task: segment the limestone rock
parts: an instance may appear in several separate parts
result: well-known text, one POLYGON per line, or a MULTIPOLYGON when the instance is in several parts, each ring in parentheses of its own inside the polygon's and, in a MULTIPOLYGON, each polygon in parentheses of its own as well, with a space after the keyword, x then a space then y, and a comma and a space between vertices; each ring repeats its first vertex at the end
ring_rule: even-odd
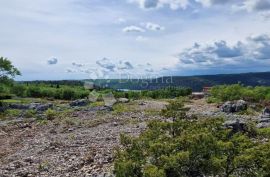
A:
POLYGON ((118 102, 123 103, 128 103, 129 101, 129 99, 125 98, 120 98, 119 97, 118 102))
POLYGON ((70 103, 71 108, 72 107, 79 106, 86 106, 89 102, 89 100, 85 99, 81 99, 79 100, 75 100, 70 103))

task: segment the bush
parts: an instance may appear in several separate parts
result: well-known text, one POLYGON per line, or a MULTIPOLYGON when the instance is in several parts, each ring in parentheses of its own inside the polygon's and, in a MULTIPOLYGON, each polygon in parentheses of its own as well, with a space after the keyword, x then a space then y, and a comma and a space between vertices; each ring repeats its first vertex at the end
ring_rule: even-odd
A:
POLYGON ((25 96, 25 93, 26 89, 24 85, 20 84, 14 84, 11 88, 11 93, 12 93, 18 96, 23 97, 25 96))
POLYGON ((29 86, 26 91, 26 96, 28 97, 32 97, 37 98, 42 96, 40 87, 36 86, 29 86))
POLYGON ((115 164, 114 162, 115 173, 117 177, 133 176, 135 177, 158 176, 156 177, 203 176, 270 176, 269 166, 270 162, 270 143, 260 143, 260 139, 269 137, 269 130, 258 132, 254 125, 250 123, 246 132, 233 133, 233 130, 225 129, 224 128, 222 119, 187 119, 185 107, 182 100, 174 100, 162 111, 162 115, 169 118, 173 118, 173 121, 153 121, 149 122, 147 130, 138 137, 131 137, 121 134, 121 143, 124 148, 117 150, 115 164))
POLYGON ((255 87, 246 87, 239 84, 235 84, 233 85, 226 85, 216 86, 211 89, 211 97, 207 100, 214 102, 223 101, 230 101, 242 99, 247 101, 254 102, 260 102, 266 100, 270 101, 270 87, 265 87, 261 86, 255 87))
POLYGON ((32 110, 27 110, 25 113, 24 117, 28 118, 32 118, 36 116, 36 111, 31 109, 32 110))
POLYGON ((149 123, 148 130, 143 133, 137 138, 133 138, 125 135, 121 135, 121 143, 125 149, 117 149, 116 158, 114 165, 116 177, 133 176, 163 176, 167 177, 190 176, 270 176, 269 168, 270 158, 270 143, 260 143, 250 138, 245 133, 237 133, 230 137, 231 131, 223 128, 223 123, 222 119, 205 119, 197 121, 191 121, 178 119, 174 122, 169 122, 153 121, 149 123), (172 134, 171 127, 175 127, 178 129, 172 134))
POLYGON ((0 93, 0 100, 8 99, 12 99, 13 95, 11 94, 4 93, 0 93))
POLYGON ((169 87, 167 88, 155 90, 151 90, 135 91, 129 91, 125 92, 121 91, 116 91, 113 93, 116 98, 121 98, 119 97, 131 99, 152 98, 155 99, 170 98, 174 98, 182 96, 187 96, 191 94, 192 90, 188 88, 181 88, 173 87, 169 87))
POLYGON ((51 109, 47 109, 49 110, 45 111, 45 113, 47 120, 52 120, 56 118, 57 114, 57 112, 51 109))
POLYGON ((65 88, 67 89, 63 89, 62 92, 62 99, 69 100, 75 99, 75 92, 71 89, 65 88))

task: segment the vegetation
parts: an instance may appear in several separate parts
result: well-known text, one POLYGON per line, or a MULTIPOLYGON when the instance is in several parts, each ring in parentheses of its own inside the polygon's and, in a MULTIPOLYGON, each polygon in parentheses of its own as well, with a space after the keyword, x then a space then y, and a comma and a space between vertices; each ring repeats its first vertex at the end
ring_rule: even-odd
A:
POLYGON ((246 87, 239 84, 235 84, 233 85, 224 85, 216 86, 211 89, 211 96, 209 100, 212 102, 216 102, 223 101, 221 102, 228 101, 237 100, 242 99, 248 101, 255 102, 270 101, 270 87, 259 86, 255 87, 246 87))
POLYGON ((202 91, 203 87, 207 86, 224 85, 224 84, 228 85, 240 83, 246 86, 259 86, 257 85, 266 86, 270 86, 270 72, 257 72, 259 73, 254 73, 232 74, 209 75, 189 76, 181 76, 165 77, 149 79, 139 79, 141 80, 136 79, 122 80, 117 79, 105 80, 96 80, 95 83, 102 87, 107 85, 111 88, 116 89, 121 89, 123 88, 133 90, 148 90, 159 89, 170 86, 175 87, 179 87, 179 86, 183 87, 190 88, 194 91, 202 91))
MULTIPOLYGON (((7 85, 0 87, 0 91, 6 95, 1 99, 11 99, 13 94, 19 97, 48 98, 55 99, 69 100, 80 99, 88 97, 91 91, 91 90, 86 89, 82 86, 58 85, 49 84, 41 83, 12 83, 14 84, 7 85)), ((172 98, 182 96, 186 96, 191 94, 191 89, 181 88, 165 88, 165 89, 145 91, 130 91, 126 92, 120 91, 113 91, 113 93, 116 98, 120 98, 123 97, 131 99, 151 98, 155 99, 164 98, 172 98)), ((98 94, 104 94, 112 91, 111 89, 102 89, 98 90, 98 94)))
POLYGON ((11 79, 15 77, 17 75, 21 75, 20 71, 12 65, 11 60, 10 62, 7 58, 1 57, 0 58, 0 81, 1 83, 5 83, 11 81, 11 79))
POLYGON ((192 92, 192 90, 188 88, 169 87, 165 88, 156 90, 152 90, 134 91, 129 91, 125 92, 121 91, 115 91, 114 94, 117 98, 124 97, 124 98, 133 99, 149 98, 158 99, 169 98, 173 98, 183 96, 187 96, 191 94, 192 92))
POLYGON ((8 89, 4 86, 7 85, 11 85, 13 81, 12 79, 17 75, 21 75, 20 71, 12 65, 11 60, 10 62, 7 58, 1 57, 0 58, 0 84, 1 82, 0 89, 0 100, 3 99, 9 99, 13 96, 6 92, 7 90, 8 89))
POLYGON ((125 135, 121 135, 121 143, 125 149, 117 150, 115 163, 114 165, 116 177, 154 177, 207 176, 222 176, 226 177, 233 176, 270 176, 270 150, 270 142, 266 143, 261 140, 269 136, 269 131, 262 131, 258 133, 241 132, 235 133, 228 129, 224 129, 222 119, 200 119, 202 120, 187 119, 183 106, 178 100, 171 103, 163 113, 169 117, 176 117, 175 121, 151 121, 148 125, 148 130, 143 133, 138 137, 133 138, 125 135))
MULTIPOLYGON (((3 92, 10 95, 15 95, 21 97, 45 98, 59 99, 68 100, 78 99, 87 97, 89 95, 90 91, 81 86, 72 86, 60 85, 62 86, 56 85, 36 84, 21 84, 15 83, 10 86, 5 86, 3 92)), ((7 99, 9 98, 4 98, 7 99)))
POLYGON ((57 114, 57 112, 51 109, 47 109, 49 110, 45 111, 45 113, 47 120, 52 120, 56 118, 57 114))

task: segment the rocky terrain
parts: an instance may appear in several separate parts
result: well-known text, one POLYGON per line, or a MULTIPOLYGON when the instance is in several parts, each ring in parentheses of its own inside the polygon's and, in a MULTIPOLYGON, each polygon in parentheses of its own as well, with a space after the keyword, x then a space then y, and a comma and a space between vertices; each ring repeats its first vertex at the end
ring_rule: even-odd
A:
POLYGON ((31 118, 15 118, 11 120, 2 121, 0 125, 0 177, 19 176, 113 176, 112 168, 113 152, 119 145, 119 137, 121 133, 128 134, 135 136, 142 132, 146 127, 146 121, 152 119, 161 119, 158 115, 153 113, 160 111, 167 102, 147 101, 137 101, 132 103, 125 103, 125 108, 128 112, 117 112, 107 109, 102 106, 93 108, 85 107, 75 110, 61 118, 55 118, 54 120, 46 122, 41 121, 37 121, 31 118))
MULTIPOLYGON (((75 177, 86 176, 113 176, 113 170, 112 166, 114 150, 117 148, 121 148, 119 140, 121 133, 136 136, 146 129, 146 124, 148 120, 159 119, 164 119, 158 114, 165 106, 168 102, 161 100, 141 100, 128 102, 127 100, 122 100, 120 104, 115 105, 113 109, 103 106, 87 106, 84 102, 82 107, 77 107, 73 108, 68 111, 64 111, 52 120, 48 121, 43 120, 41 111, 39 119, 33 118, 26 118, 21 115, 18 117, 12 117, 0 122, 0 177, 19 176, 68 176, 75 177)), ((259 120, 261 112, 257 112, 252 115, 243 115, 235 113, 229 113, 222 111, 220 105, 214 104, 208 104, 204 98, 200 100, 191 100, 186 103, 186 107, 190 108, 188 115, 194 115, 216 117, 222 116, 231 121, 238 120, 259 120)), ((62 111, 63 107, 58 107, 54 104, 54 109, 62 111)), ((34 109, 43 109, 45 106, 39 105, 34 109)), ((49 108, 53 104, 45 104, 49 108)), ((73 104, 78 106, 79 102, 73 104)), ((64 106, 69 107, 69 103, 64 106)))

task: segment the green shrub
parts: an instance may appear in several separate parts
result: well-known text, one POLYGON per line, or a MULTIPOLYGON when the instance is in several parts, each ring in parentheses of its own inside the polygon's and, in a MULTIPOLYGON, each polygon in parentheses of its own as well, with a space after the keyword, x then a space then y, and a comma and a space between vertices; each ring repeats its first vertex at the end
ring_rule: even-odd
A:
POLYGON ((119 149, 116 154, 116 159, 114 165, 116 177, 129 176, 156 176, 178 177, 183 176, 269 176, 270 150, 269 152, 270 143, 260 143, 250 138, 245 133, 238 133, 231 135, 231 131, 223 128, 223 123, 222 119, 202 119, 198 121, 191 121, 182 119, 178 119, 174 122, 169 122, 153 121, 149 123, 148 130, 144 132, 138 137, 133 138, 125 135, 121 135, 121 143, 124 149, 119 149), (178 128, 173 134, 171 130, 172 127, 178 128))
POLYGON ((71 89, 67 88, 65 88, 64 90, 63 88, 62 95, 62 99, 69 100, 75 99, 75 91, 71 89))
POLYGON ((151 90, 135 91, 129 91, 125 92, 121 91, 116 91, 113 93, 116 98, 121 98, 119 97, 131 99, 152 98, 155 99, 170 98, 174 98, 182 96, 187 96, 191 94, 192 90, 188 88, 181 88, 173 87, 169 87, 167 88, 155 90, 151 90))
POLYGON ((36 111, 31 109, 29 110, 27 110, 24 115, 24 117, 29 118, 34 118, 36 115, 36 111))
POLYGON ((266 138, 270 135, 268 131, 258 132, 253 123, 249 123, 245 132, 241 132, 235 133, 231 130, 224 128, 222 119, 191 119, 186 116, 186 110, 182 99, 177 99, 170 102, 162 112, 162 115, 169 118, 173 118, 173 121, 153 121, 149 122, 147 130, 138 137, 131 137, 121 134, 121 143, 124 149, 118 149, 116 153, 116 159, 114 165, 116 177, 132 176, 136 177, 155 176, 167 177, 192 176, 260 176, 266 176, 270 175, 269 165, 270 163, 270 151, 268 150, 270 143, 260 143, 260 139, 266 138))
POLYGON ((52 120, 56 118, 57 114, 57 112, 51 109, 49 109, 45 111, 45 113, 47 120, 52 120))
POLYGON ((12 99, 13 95, 12 94, 4 93, 0 93, 0 100, 8 99, 12 99))
POLYGON ((208 100, 213 101, 211 102, 226 101, 231 101, 236 100, 243 99, 247 101, 254 102, 259 102, 265 100, 266 100, 270 101, 270 87, 256 86, 258 87, 246 87, 239 84, 235 84, 233 85, 226 85, 216 86, 211 89, 211 96, 208 100))
POLYGON ((25 93, 26 89, 24 85, 20 84, 14 84, 11 88, 11 93, 12 93, 20 97, 24 97, 25 95, 25 93))
POLYGON ((40 87, 36 86, 29 86, 26 91, 26 96, 28 97, 32 97, 37 98, 42 96, 40 87))

